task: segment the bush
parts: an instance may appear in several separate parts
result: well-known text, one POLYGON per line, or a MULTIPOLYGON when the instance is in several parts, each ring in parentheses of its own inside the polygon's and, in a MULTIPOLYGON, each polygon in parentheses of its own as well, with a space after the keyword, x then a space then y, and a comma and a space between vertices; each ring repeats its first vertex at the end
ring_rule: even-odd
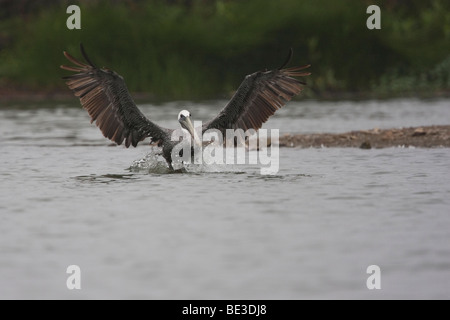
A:
POLYGON ((66 63, 61 51, 65 50, 80 58, 79 43, 83 43, 92 60, 100 66, 106 66, 123 75, 131 91, 147 92, 162 99, 201 99, 223 97, 236 89, 245 75, 266 68, 277 68, 284 60, 290 47, 294 47, 294 59, 290 65, 312 64, 313 75, 307 80, 310 87, 309 94, 324 95, 328 92, 363 92, 386 93, 449 90, 450 6, 448 1, 380 1, 382 30, 367 30, 366 25, 368 1, 334 0, 301 1, 296 0, 220 1, 130 1, 80 1, 82 30, 70 30, 66 29, 66 1, 60 1, 51 6, 41 6, 32 11, 14 15, 0 21, 0 62, 1 84, 15 85, 33 90, 52 90, 65 88, 61 76, 67 73, 59 69, 60 64, 66 63))

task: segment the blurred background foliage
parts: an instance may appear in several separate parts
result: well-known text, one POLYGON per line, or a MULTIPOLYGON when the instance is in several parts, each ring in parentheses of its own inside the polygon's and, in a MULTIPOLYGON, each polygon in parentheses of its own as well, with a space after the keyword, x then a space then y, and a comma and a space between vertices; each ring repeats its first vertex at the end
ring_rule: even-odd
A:
POLYGON ((134 92, 147 92, 152 99, 203 99, 228 97, 238 86, 245 75, 266 68, 277 68, 283 63, 290 47, 294 48, 294 58, 290 65, 312 64, 306 96, 330 98, 347 96, 380 97, 406 95, 420 95, 433 96, 450 92, 450 0, 387 0, 383 1, 361 0, 260 0, 250 1, 228 0, 152 0, 105 1, 99 0, 69 1, 0 0, 0 85, 3 93, 10 89, 27 91, 67 91, 61 78, 66 73, 58 66, 67 63, 61 52, 65 50, 80 58, 79 43, 82 42, 93 63, 113 69, 124 77, 130 90, 134 92), (66 9, 71 3, 81 7, 81 30, 68 30, 66 9), (367 6, 377 4, 381 9, 381 30, 367 30, 367 6))

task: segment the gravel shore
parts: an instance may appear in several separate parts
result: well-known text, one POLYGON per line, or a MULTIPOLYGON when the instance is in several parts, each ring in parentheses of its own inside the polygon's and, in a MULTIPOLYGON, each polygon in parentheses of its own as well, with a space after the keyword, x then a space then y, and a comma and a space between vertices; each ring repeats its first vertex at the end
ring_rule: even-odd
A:
POLYGON ((450 147, 450 125, 442 126, 431 126, 404 128, 388 129, 378 129, 355 131, 337 134, 322 133, 308 134, 288 134, 280 136, 279 145, 283 147, 300 147, 304 148, 315 147, 351 147, 367 149, 375 148, 398 147, 396 146, 428 148, 439 147, 450 147))

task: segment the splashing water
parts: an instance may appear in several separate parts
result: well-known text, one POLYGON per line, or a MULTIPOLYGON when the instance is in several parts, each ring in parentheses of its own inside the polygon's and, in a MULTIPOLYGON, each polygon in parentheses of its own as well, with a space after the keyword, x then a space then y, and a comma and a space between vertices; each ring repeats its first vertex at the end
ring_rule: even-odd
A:
POLYGON ((172 164, 174 170, 169 169, 167 163, 161 154, 161 149, 152 148, 150 152, 146 154, 144 158, 134 161, 129 168, 130 171, 135 172, 160 173, 224 173, 226 172, 241 173, 242 169, 240 165, 224 164, 207 163, 203 160, 202 163, 186 163, 180 160, 178 161, 175 160, 172 164))
POLYGON ((156 149, 152 148, 151 150, 143 159, 135 160, 129 168, 130 171, 135 172, 140 172, 144 171, 150 173, 166 173, 171 172, 165 160, 161 154, 161 150, 156 149))

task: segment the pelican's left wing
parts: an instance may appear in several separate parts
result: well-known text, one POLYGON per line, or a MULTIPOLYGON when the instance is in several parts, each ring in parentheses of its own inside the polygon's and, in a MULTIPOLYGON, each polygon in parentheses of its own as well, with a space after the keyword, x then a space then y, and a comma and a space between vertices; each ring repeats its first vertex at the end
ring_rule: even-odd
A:
POLYGON ((245 77, 245 78, 231 99, 215 118, 207 122, 203 126, 203 132, 209 129, 219 129, 225 137, 226 129, 243 129, 244 131, 250 129, 258 130, 267 119, 293 97, 301 92, 305 83, 295 78, 310 75, 310 73, 303 70, 310 66, 306 65, 301 67, 295 67, 254 73, 245 77))
POLYGON ((112 70, 98 68, 88 58, 82 46, 81 51, 87 63, 83 62, 76 59, 66 52, 64 52, 65 57, 76 66, 66 66, 62 65, 61 68, 70 71, 78 72, 63 78, 68 86, 80 100, 82 107, 87 110, 91 118, 91 124, 94 120, 104 136, 120 145, 125 139, 125 146, 136 145, 147 137, 150 137, 151 141, 159 144, 166 139, 170 139, 171 130, 163 128, 154 123, 144 116, 134 102, 130 94, 122 77, 112 70))

